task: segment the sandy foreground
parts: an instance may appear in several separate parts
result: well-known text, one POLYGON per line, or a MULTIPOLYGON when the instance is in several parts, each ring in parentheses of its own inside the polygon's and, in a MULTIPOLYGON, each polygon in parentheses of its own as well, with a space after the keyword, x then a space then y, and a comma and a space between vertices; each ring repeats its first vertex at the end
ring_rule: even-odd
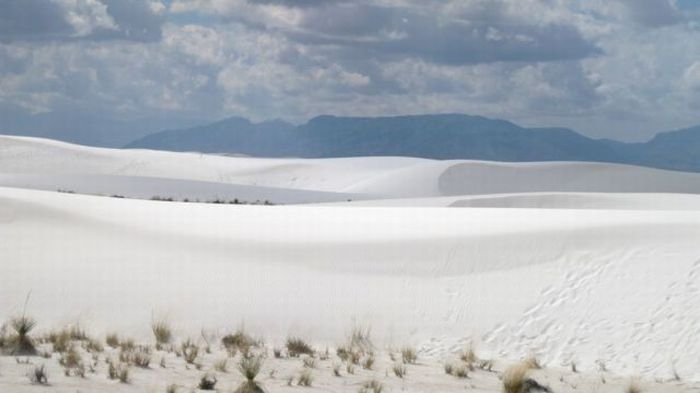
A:
MULTIPOLYGON (((698 175, 611 165, 568 163, 506 164, 405 159, 267 160, 142 151, 97 149, 26 138, 1 138, 0 147, 0 233, 0 316, 4 321, 21 313, 28 292, 32 292, 27 312, 37 319, 36 336, 76 323, 98 339, 113 331, 152 346, 150 323, 154 317, 170 320, 177 341, 199 337, 202 329, 221 335, 242 326, 266 342, 268 355, 259 379, 268 391, 308 390, 358 391, 363 381, 376 378, 391 392, 501 391, 500 373, 509 365, 533 355, 546 367, 532 372, 533 378, 557 391, 623 391, 635 376, 645 391, 684 391, 698 388, 700 349, 700 246, 700 179, 698 175), (339 359, 318 360, 313 387, 287 386, 287 378, 303 369, 301 359, 274 359, 270 348, 281 346, 289 335, 302 337, 319 349, 330 348, 331 356, 354 325, 371 326, 377 361, 372 371, 356 367, 356 375, 333 376, 332 365, 339 359), (264 206, 150 201, 148 194, 166 190, 180 193, 175 197, 230 198, 240 195, 302 205, 264 206), (445 374, 444 365, 471 344, 481 358, 495 360, 493 372, 475 369, 466 380, 445 374), (408 364, 405 379, 394 376, 389 353, 406 345, 418 349, 418 364, 408 364), (81 194, 129 194, 126 199, 81 194), (588 185, 594 193, 580 192, 588 185)), ((131 368, 132 382, 123 384, 107 379, 105 358, 116 356, 114 349, 98 355, 96 370, 84 378, 64 376, 56 353, 52 359, 31 358, 28 366, 9 356, 0 357, 0 391, 19 392, 46 389, 29 383, 26 373, 38 364, 47 364, 52 391, 163 391, 172 382, 190 390, 226 354, 215 344, 212 354, 201 356, 201 371, 171 353, 155 352, 150 369, 131 368)), ((230 391, 242 381, 233 359, 228 373, 218 372, 220 391, 230 391)))

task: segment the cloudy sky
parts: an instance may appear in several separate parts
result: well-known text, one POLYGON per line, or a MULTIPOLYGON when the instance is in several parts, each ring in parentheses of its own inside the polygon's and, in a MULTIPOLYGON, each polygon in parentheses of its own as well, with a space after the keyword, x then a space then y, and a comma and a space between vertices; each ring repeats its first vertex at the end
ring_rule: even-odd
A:
POLYGON ((457 112, 509 119, 523 125, 567 126, 591 136, 643 141, 656 131, 700 124, 700 0, 203 0, 1 0, 0 5, 0 112, 6 118, 46 113, 71 116, 89 113, 108 119, 134 119, 150 117, 213 119, 236 115, 257 119, 281 118, 298 123, 319 114, 374 115, 457 112))

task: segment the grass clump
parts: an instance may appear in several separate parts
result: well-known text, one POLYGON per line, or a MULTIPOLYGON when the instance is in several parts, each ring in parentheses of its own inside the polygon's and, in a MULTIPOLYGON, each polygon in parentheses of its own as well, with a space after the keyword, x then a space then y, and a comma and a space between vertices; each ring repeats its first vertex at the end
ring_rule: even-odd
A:
POLYGON ((112 360, 108 360, 108 378, 114 380, 120 380, 118 381, 125 384, 130 382, 130 372, 129 365, 125 363, 120 362, 116 362, 112 360))
POLYGON ((121 362, 122 362, 142 368, 149 368, 152 357, 151 348, 144 346, 139 346, 132 349, 121 350, 119 357, 121 362))
POLYGON ((364 359, 362 362, 362 367, 367 370, 372 370, 375 360, 374 354, 370 352, 364 359))
POLYGON ((533 391, 541 391, 547 393, 551 393, 551 389, 549 387, 541 385, 534 380, 528 377, 529 372, 533 369, 533 363, 525 361, 512 366, 507 369, 502 376, 503 390, 504 393, 527 393, 533 391))
POLYGON ((72 345, 68 350, 64 352, 59 360, 59 364, 63 366, 65 371, 65 375, 68 376, 74 375, 84 377, 85 375, 85 367, 83 363, 82 357, 74 345, 72 345))
POLYGON ((288 353, 290 357, 298 357, 303 354, 310 355, 314 354, 313 348, 302 339, 297 337, 291 337, 287 339, 286 346, 288 353))
POLYGON ((247 356, 252 348, 258 347, 260 343, 254 339, 242 328, 239 328, 235 333, 224 336, 221 341, 223 345, 229 354, 230 357, 234 357, 239 350, 244 356, 247 356))
POLYGON ((384 390, 384 386, 380 381, 376 380, 371 380, 363 383, 361 387, 358 391, 358 393, 380 393, 384 390))
POLYGON ((228 359, 222 359, 214 363, 214 368, 215 370, 223 373, 227 373, 228 372, 228 368, 227 365, 228 359))
POLYGON ((252 356, 248 357, 242 357, 239 363, 238 368, 240 372, 246 380, 233 393, 263 393, 264 391, 257 381, 255 379, 259 373, 262 367, 263 359, 261 356, 252 356))
POLYGON ((306 368, 316 368, 317 364, 316 358, 307 355, 302 359, 303 365, 306 368))
POLYGON ((393 366, 393 371, 396 376, 403 379, 407 372, 406 366, 404 364, 396 362, 393 366))
POLYGON ((28 374, 29 381, 33 384, 48 385, 48 376, 45 365, 44 364, 33 367, 35 368, 28 374))
POLYGON ((154 336, 156 340, 156 349, 160 350, 166 346, 171 343, 173 335, 172 330, 169 324, 166 320, 158 320, 152 322, 151 327, 154 336))
POLYGON ((108 346, 112 348, 116 348, 120 346, 120 341, 118 335, 115 333, 110 333, 106 335, 105 341, 108 346))
POLYGON ((194 364, 199 354, 199 346, 190 339, 188 339, 181 343, 181 353, 185 361, 189 364, 194 364))
POLYGON ((415 364, 417 360, 417 351, 412 347, 405 347, 401 349, 402 360, 404 364, 415 364))
POLYGON ((299 376, 297 384, 300 386, 311 387, 313 382, 313 375, 311 369, 306 368, 301 371, 301 372, 299 376))

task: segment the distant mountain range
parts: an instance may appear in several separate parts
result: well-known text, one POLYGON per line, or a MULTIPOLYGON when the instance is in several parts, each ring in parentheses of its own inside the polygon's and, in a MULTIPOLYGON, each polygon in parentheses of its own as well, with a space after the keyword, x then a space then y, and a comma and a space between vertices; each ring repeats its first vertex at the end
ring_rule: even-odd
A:
POLYGON ((235 117, 204 126, 158 132, 129 143, 125 148, 143 148, 160 150, 239 154, 266 157, 293 157, 320 158, 358 156, 406 156, 436 159, 466 159, 504 161, 588 161, 632 164, 667 169, 700 172, 700 126, 683 130, 664 132, 646 143, 627 143, 603 139, 592 139, 565 128, 524 128, 507 121, 459 114, 440 114, 390 117, 349 117, 319 116, 300 126, 295 126, 282 121, 255 123, 243 118, 235 117))

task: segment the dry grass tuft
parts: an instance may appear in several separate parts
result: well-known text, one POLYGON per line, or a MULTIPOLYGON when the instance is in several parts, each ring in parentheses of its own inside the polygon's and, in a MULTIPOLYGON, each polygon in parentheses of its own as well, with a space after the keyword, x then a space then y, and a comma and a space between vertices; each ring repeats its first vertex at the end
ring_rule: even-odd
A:
POLYGON ((177 393, 178 389, 178 385, 174 384, 171 384, 166 387, 166 393, 177 393))
POLYGON ((290 357, 297 357, 303 354, 310 355, 314 354, 313 348, 302 339, 297 337, 290 337, 287 339, 286 346, 287 350, 290 357))
POLYGON ((223 346, 225 347, 231 357, 234 357, 237 351, 240 351, 245 356, 247 356, 251 349, 255 347, 259 347, 260 343, 254 339, 242 328, 239 328, 235 333, 224 336, 221 341, 223 346))
POLYGON ((530 356, 523 361, 523 363, 529 367, 529 369, 540 369, 543 367, 542 366, 539 361, 535 356, 530 356))
POLYGON ((339 363, 333 363, 332 368, 332 369, 334 376, 339 377, 341 377, 342 376, 340 371, 341 367, 341 364, 339 363))
POLYGON ((214 368, 215 370, 223 373, 227 373, 228 371, 227 365, 228 359, 222 359, 214 363, 214 368))
POLYGON ((150 364, 152 357, 151 348, 144 346, 139 346, 132 349, 124 350, 122 349, 119 355, 120 361, 128 364, 137 366, 141 368, 148 368, 150 364))
POLYGON ((33 370, 28 375, 31 383, 36 384, 44 385, 48 385, 48 376, 45 365, 44 364, 35 366, 33 370))
POLYGON ((181 343, 181 353, 185 361, 189 364, 194 364, 199 354, 199 346, 190 339, 188 339, 181 343))
POLYGON ((152 322, 151 327, 154 336, 156 340, 156 349, 160 350, 166 346, 171 343, 173 335, 172 330, 169 324, 166 320, 158 320, 152 322))
POLYGON ((444 369, 445 373, 449 375, 453 375, 454 371, 454 367, 452 363, 448 362, 444 364, 444 369))
POLYGON ((65 375, 68 376, 74 375, 84 377, 85 375, 85 367, 81 356, 74 345, 71 345, 69 349, 65 351, 59 360, 59 364, 63 366, 65 370, 65 375))
POLYGON ((551 393, 551 389, 549 387, 541 385, 533 379, 528 378, 528 374, 533 368, 533 364, 530 362, 522 362, 508 368, 504 373, 502 379, 504 393, 527 393, 533 391, 539 391, 547 393, 551 393))
POLYGON ((384 389, 384 385, 380 382, 376 380, 371 380, 363 383, 361 387, 358 391, 358 393, 381 393, 384 389))
POLYGON ((403 363, 408 364, 415 364, 417 360, 417 351, 412 347, 407 347, 409 346, 402 348, 401 352, 402 358, 403 363))
POLYGON ((372 370, 375 360, 374 354, 370 352, 364 359, 362 362, 362 367, 367 370, 372 370))
POLYGON ((299 376, 297 384, 300 386, 311 387, 313 382, 313 375, 311 369, 306 368, 301 371, 301 372, 299 376))
POLYGON ((114 380, 118 380, 123 384, 129 383, 130 379, 130 370, 128 364, 127 364, 110 360, 108 362, 108 378, 114 380))
POLYGON ((468 378, 470 369, 468 365, 464 364, 460 364, 455 367, 454 366, 453 374, 455 377, 462 378, 468 378))
POLYGON ((460 359, 464 362, 470 364, 472 364, 478 361, 478 358, 473 348, 471 346, 466 349, 460 353, 460 359))
POLYGON ((393 366, 393 371, 396 376, 403 379, 407 372, 406 366, 404 364, 396 362, 393 366))
POLYGON ((308 368, 312 368, 312 369, 317 367, 317 362, 315 357, 306 355, 302 360, 303 364, 304 367, 308 368))
POLYGON ((119 347, 120 343, 118 335, 115 333, 111 333, 106 335, 105 341, 108 346, 112 348, 116 348, 119 347))

